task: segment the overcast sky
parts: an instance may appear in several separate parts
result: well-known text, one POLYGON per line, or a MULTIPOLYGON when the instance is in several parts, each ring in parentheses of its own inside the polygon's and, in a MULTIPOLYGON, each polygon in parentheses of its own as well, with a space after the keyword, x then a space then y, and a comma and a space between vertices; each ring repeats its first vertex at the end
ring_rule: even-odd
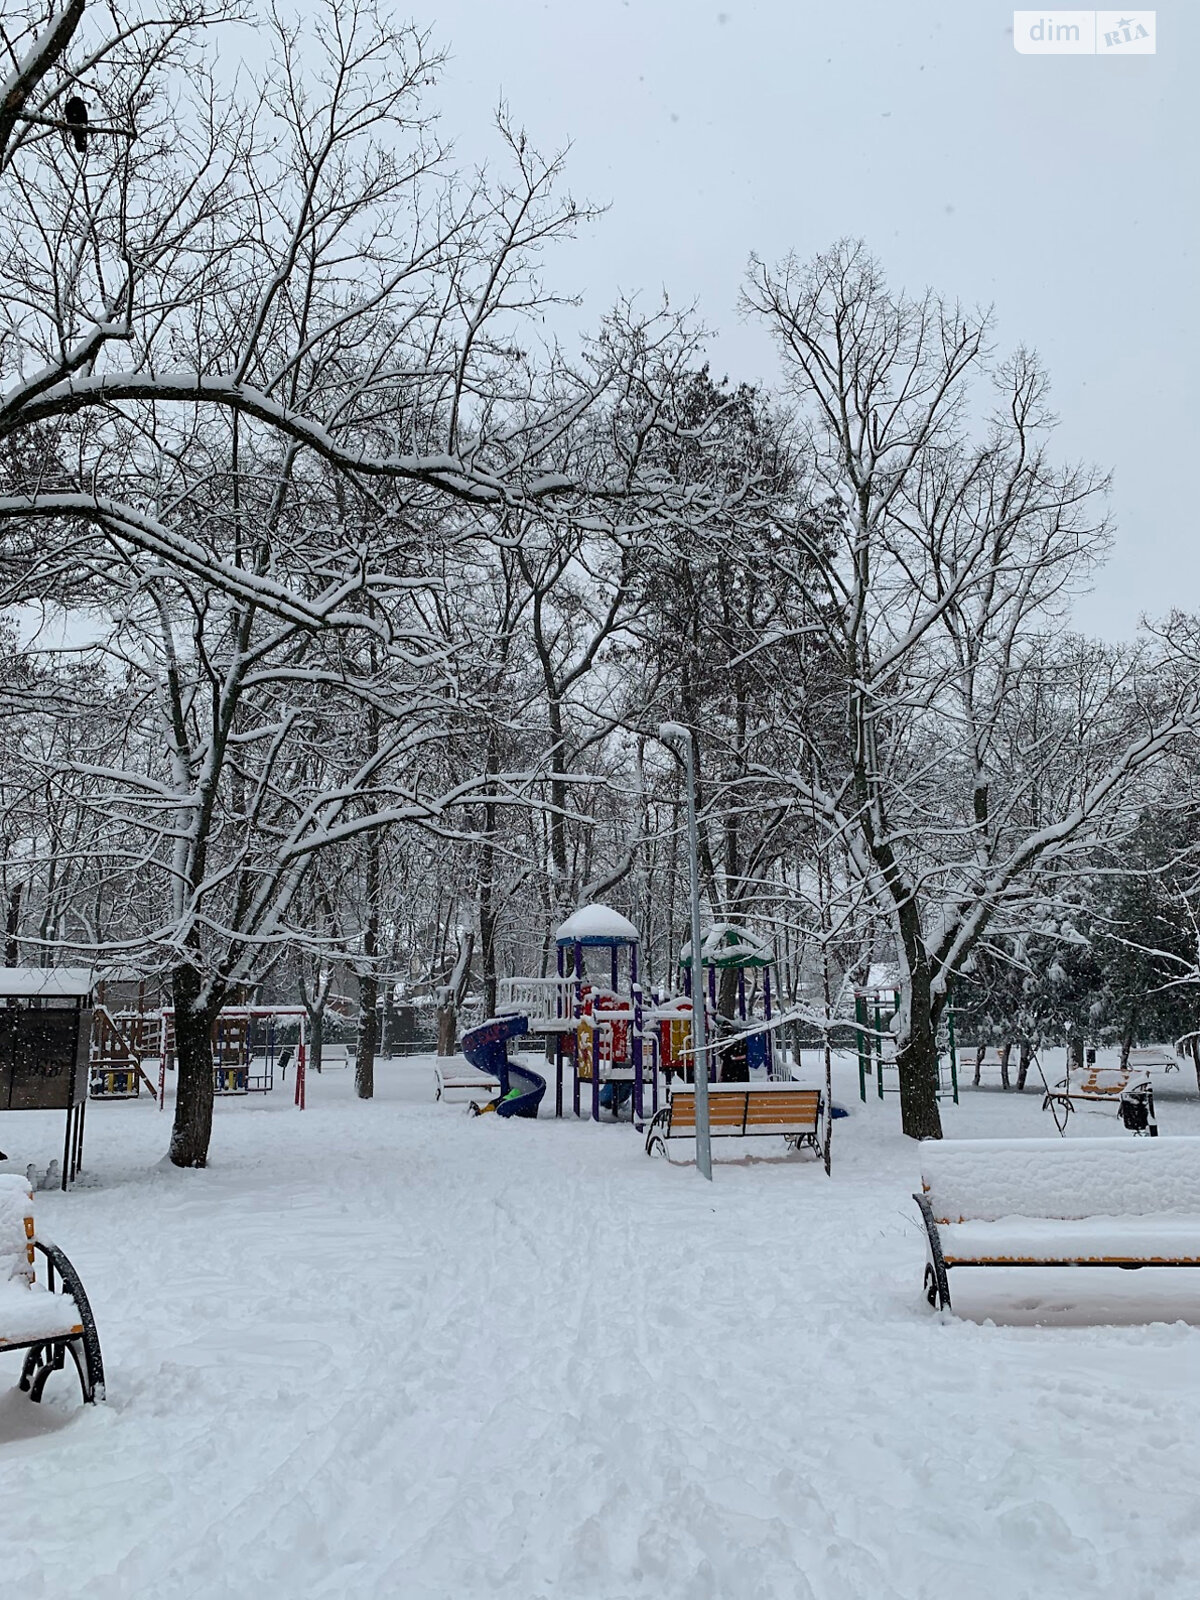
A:
POLYGON ((740 321, 736 301, 748 255, 812 254, 845 234, 864 237, 896 283, 994 305, 1001 342, 1035 345, 1052 373, 1061 452, 1113 469, 1117 547, 1077 615, 1088 631, 1126 636, 1142 614, 1177 605, 1200 610, 1200 568, 1194 486, 1197 454, 1197 157, 1200 152, 1200 2, 1184 0, 1158 8, 1158 55, 1131 59, 1023 56, 1012 49, 1012 10, 987 0, 715 0, 410 0, 409 11, 451 54, 438 99, 462 157, 475 161, 490 148, 489 117, 501 94, 542 149, 572 142, 569 183, 576 196, 610 204, 606 216, 551 262, 551 279, 582 294, 591 327, 621 290, 696 302, 714 337, 714 367, 734 379, 772 380, 775 361, 763 331, 740 321))

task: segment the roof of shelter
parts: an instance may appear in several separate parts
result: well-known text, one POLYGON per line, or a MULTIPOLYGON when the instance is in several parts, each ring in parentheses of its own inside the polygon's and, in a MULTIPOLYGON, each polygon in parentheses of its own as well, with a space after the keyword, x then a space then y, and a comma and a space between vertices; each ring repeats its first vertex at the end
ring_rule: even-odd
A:
POLYGON ((580 944, 586 946, 607 946, 640 943, 639 931, 627 918, 609 906, 598 903, 578 908, 556 930, 556 944, 561 945, 580 944))
POLYGON ((0 998, 85 998, 93 987, 92 971, 86 968, 58 967, 54 968, 4 967, 0 969, 0 998))

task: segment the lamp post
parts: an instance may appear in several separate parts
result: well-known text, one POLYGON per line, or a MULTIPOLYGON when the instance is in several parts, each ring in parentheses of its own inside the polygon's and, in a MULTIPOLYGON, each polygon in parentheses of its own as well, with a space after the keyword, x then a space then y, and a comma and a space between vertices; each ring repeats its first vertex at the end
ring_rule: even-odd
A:
POLYGON ((700 929, 700 877, 695 785, 694 743, 691 731, 681 724, 666 722, 659 727, 660 741, 683 754, 686 773, 691 904, 692 1021, 697 1169, 710 1182, 712 1178, 708 1087, 708 1058, 706 1034, 705 992, 700 929))

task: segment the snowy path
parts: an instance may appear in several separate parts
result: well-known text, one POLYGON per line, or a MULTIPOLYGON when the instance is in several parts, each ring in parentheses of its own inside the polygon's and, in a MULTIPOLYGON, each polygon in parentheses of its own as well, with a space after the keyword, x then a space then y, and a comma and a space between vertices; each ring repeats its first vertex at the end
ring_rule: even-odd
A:
MULTIPOLYGON (((723 1161, 711 1189, 689 1169, 648 1161, 628 1127, 478 1121, 429 1100, 429 1066, 385 1065, 377 1102, 355 1104, 345 1072, 316 1081, 304 1116, 284 1100, 220 1105, 212 1170, 187 1174, 156 1168, 167 1124, 147 1103, 92 1107, 87 1188, 38 1198, 44 1221, 78 1263, 101 1323, 112 1400, 85 1414, 66 1390, 40 1413, 12 1390, 19 1359, 0 1359, 0 1564, 5 1592, 30 1600, 202 1597, 578 1600, 848 1600, 1193 1596, 1200 1568, 1194 1489, 1200 1461, 1200 1289, 1187 1274, 1059 1274, 979 1273, 955 1297, 982 1319, 939 1324, 919 1302, 922 1248, 911 1200, 916 1152, 895 1133, 896 1105, 866 1107, 842 1124, 833 1182, 807 1159, 723 1161), (1147 1292, 1168 1322, 1137 1323, 1147 1292)), ((1033 1096, 973 1095, 947 1126, 954 1134, 1045 1131, 1033 1096)), ((1200 1104, 1160 1106, 1170 1131, 1200 1131, 1200 1104)))

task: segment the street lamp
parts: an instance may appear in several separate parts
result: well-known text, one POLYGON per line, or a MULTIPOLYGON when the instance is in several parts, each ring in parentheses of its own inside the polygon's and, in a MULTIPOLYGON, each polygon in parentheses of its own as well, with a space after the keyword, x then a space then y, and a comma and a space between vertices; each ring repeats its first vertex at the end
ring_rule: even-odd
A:
POLYGON ((678 723, 666 722, 660 725, 659 738, 664 744, 682 754, 685 763, 687 790, 691 908, 692 1019, 697 1167, 701 1175, 711 1182, 712 1176, 709 1111, 705 997, 700 925, 700 881, 693 736, 688 728, 678 723))

